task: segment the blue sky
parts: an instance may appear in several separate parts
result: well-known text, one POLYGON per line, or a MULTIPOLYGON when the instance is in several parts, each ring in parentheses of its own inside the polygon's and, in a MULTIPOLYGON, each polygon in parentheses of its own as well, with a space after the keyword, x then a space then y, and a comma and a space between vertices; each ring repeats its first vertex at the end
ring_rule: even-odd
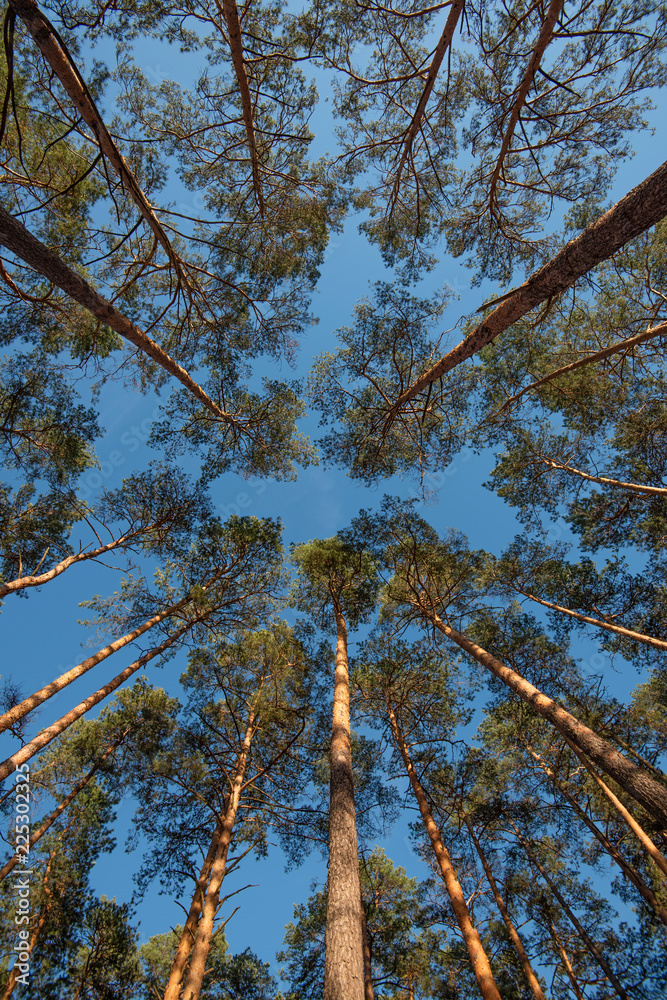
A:
MULTIPOLYGON (((83 659, 87 631, 76 623, 83 614, 78 604, 94 593, 108 594, 118 585, 115 570, 84 563, 25 599, 9 597, 0 616, 4 676, 11 675, 29 692, 83 659)), ((414 483, 393 480, 373 491, 348 477, 343 469, 320 466, 304 469, 296 482, 247 481, 229 473, 212 485, 212 495, 219 514, 234 513, 280 517, 285 525, 285 544, 331 535, 348 524, 360 508, 378 505, 384 492, 407 496, 414 493, 414 483)), ((322 883, 326 876, 326 863, 314 855, 304 867, 285 876, 279 852, 273 850, 265 862, 246 861, 232 880, 231 890, 247 883, 258 883, 235 901, 242 906, 227 928, 227 937, 234 952, 249 946, 264 959, 272 962, 295 903, 305 901, 312 879, 322 883)), ((305 376, 316 353, 335 348, 334 330, 351 321, 354 303, 369 293, 372 282, 388 276, 376 249, 357 233, 357 219, 349 220, 342 234, 333 234, 312 306, 320 321, 302 342, 296 375, 305 376)), ((439 494, 420 512, 440 531, 452 525, 468 535, 472 547, 499 551, 519 529, 510 508, 482 486, 492 467, 492 457, 463 453, 443 475, 439 494)), ((106 434, 96 446, 101 468, 84 474, 82 488, 92 491, 117 484, 122 477, 140 469, 155 455, 144 444, 157 401, 110 384, 101 391, 100 423, 106 434)), ((476 308, 489 295, 505 291, 488 285, 469 290, 469 274, 460 263, 444 259, 423 284, 420 292, 448 283, 459 296, 445 313, 445 324, 453 328, 460 317, 476 308)), ((98 862, 92 883, 97 891, 124 901, 132 894, 132 877, 139 860, 122 852, 131 806, 121 807, 117 853, 98 862)), ((83 681, 52 699, 40 714, 39 725, 48 724, 135 658, 126 650, 89 673, 83 681)), ((658 166, 665 157, 663 141, 644 135, 637 147, 637 155, 620 169, 612 196, 618 197, 658 166)), ((139 909, 142 941, 181 920, 181 910, 152 890, 139 909)), ((394 862, 421 876, 428 873, 409 845, 407 823, 414 817, 405 814, 383 845, 394 862)), ((157 80, 171 72, 176 59, 156 44, 143 53, 143 71, 157 80)), ((185 663, 181 654, 162 670, 150 666, 147 675, 154 684, 174 688, 185 663)), ((313 128, 322 130, 321 149, 329 146, 325 115, 313 119, 313 128)), ((624 693, 638 682, 636 674, 611 681, 624 693)), ((316 438, 318 422, 311 415, 302 428, 316 438)), ((196 56, 180 64, 191 74, 196 56)), ((1 747, 9 748, 5 734, 1 747)))

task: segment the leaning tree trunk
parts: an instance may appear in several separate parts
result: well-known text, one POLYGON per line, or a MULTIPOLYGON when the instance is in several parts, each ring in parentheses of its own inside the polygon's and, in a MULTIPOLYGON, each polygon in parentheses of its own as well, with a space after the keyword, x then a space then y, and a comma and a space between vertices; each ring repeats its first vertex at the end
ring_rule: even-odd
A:
POLYGON ((241 751, 239 755, 223 821, 220 832, 217 848, 211 870, 210 880, 202 908, 192 952, 189 970, 182 995, 183 1000, 197 1000, 201 991, 203 979, 207 969, 207 961, 213 935, 214 923, 219 906, 220 891, 226 872, 228 852, 232 837, 243 784, 252 739, 256 730, 256 714, 251 711, 241 751))
POLYGON ((602 792, 635 835, 651 858, 666 876, 667 874, 667 859, 658 849, 640 825, 613 792, 599 776, 587 758, 573 745, 572 741, 568 740, 569 745, 577 757, 587 769, 602 792))
POLYGON ((349 679, 346 624, 340 608, 335 607, 337 638, 330 762, 330 802, 328 879, 323 1000, 364 1000, 364 967, 362 930, 361 895, 351 750, 349 706, 349 679))
POLYGON ((470 958, 471 963, 483 1000, 501 1000, 493 975, 489 961, 476 928, 472 922, 461 886, 428 805, 424 790, 418 779, 392 705, 388 699, 387 706, 392 732, 403 761, 426 829, 430 839, 435 856, 470 958))
POLYGON ((496 904, 516 952, 531 990, 536 1000, 545 1000, 539 981, 533 969, 520 937, 498 888, 490 866, 468 817, 464 812, 463 819, 483 867, 496 904))
POLYGON ((197 879, 194 893, 188 914, 172 965, 170 975, 164 995, 164 1000, 178 1000, 180 993, 180 988, 186 964, 194 943, 197 926, 202 909, 208 882, 217 853, 223 827, 218 823, 214 831, 207 854, 197 879))
POLYGON ((474 642, 448 625, 435 613, 429 612, 419 603, 418 608, 430 622, 529 704, 543 717, 547 719, 560 733, 618 783, 630 795, 663 825, 667 827, 667 789, 618 752, 613 746, 577 719, 515 671, 500 661, 474 642))
MULTIPOLYGON (((158 613, 130 632, 111 643, 66 672, 0 716, 0 732, 5 731, 38 706, 42 704, 84 674, 117 651, 129 644, 161 622, 180 611, 193 599, 189 595, 158 613)), ((201 589, 206 590, 221 576, 219 571, 204 583, 201 589)))
POLYGON ((645 883, 635 868, 627 862, 618 850, 587 814, 571 793, 561 783, 554 772, 532 748, 524 741, 527 750, 544 772, 550 779, 554 786, 567 801, 575 813, 587 827, 609 855, 619 866, 628 880, 634 885, 645 900, 663 923, 667 924, 667 911, 659 902, 651 890, 645 883))
POLYGON ((5 778, 55 739, 93 707, 103 700, 143 666, 170 647, 186 632, 193 626, 195 622, 189 622, 158 646, 150 650, 101 688, 63 716, 51 726, 41 732, 20 750, 0 764, 0 781, 5 778))
POLYGON ((598 947, 588 934, 528 844, 509 817, 508 818, 518 840, 522 845, 530 861, 542 876, 549 889, 576 930, 585 946, 598 965, 621 1000, 631 1000, 615 975, 598 947))

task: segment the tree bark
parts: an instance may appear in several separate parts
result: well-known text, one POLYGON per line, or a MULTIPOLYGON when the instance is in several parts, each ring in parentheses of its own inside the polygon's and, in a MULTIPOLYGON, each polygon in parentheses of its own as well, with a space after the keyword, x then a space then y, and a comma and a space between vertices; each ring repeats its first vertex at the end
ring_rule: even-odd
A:
POLYGON ((405 136, 401 158, 398 165, 392 190, 391 203, 392 211, 397 201, 402 173, 411 151, 412 145, 421 125, 429 98, 431 94, 444 57, 451 45, 458 21, 465 5, 465 0, 452 0, 449 14, 444 28, 435 50, 423 91, 405 136))
POLYGON ((42 704, 109 656, 131 643, 153 627, 183 608, 191 599, 186 597, 153 617, 137 628, 111 643, 66 672, 49 684, 34 693, 0 717, 0 732, 5 731, 37 707, 42 704))
POLYGON ((628 880, 632 883, 659 918, 667 925, 667 911, 658 901, 653 893, 643 880, 635 868, 628 863, 618 850, 585 812, 576 799, 561 783, 553 771, 529 745, 525 743, 526 748, 530 754, 549 778, 577 815, 587 827, 609 855, 619 866, 628 880))
POLYGON ((257 146, 252 102, 244 58, 242 36, 238 9, 234 0, 216 0, 217 7, 224 18, 228 30, 230 50, 235 73, 241 99, 242 112, 250 158, 254 193, 261 216, 265 215, 260 172, 260 164, 257 146))
POLYGON ((179 638, 193 626, 195 622, 189 622, 158 646, 150 650, 120 673, 115 678, 69 712, 48 728, 43 730, 31 741, 13 755, 0 764, 0 780, 3 780, 19 766, 31 758, 51 742, 88 711, 115 690, 126 680, 152 659, 174 644, 179 638))
POLYGON ((216 857, 222 831, 222 824, 217 824, 213 834, 207 854, 197 879, 195 889, 188 914, 172 965, 170 975, 164 995, 164 1000, 178 1000, 186 964, 194 943, 197 926, 201 913, 209 879, 214 861, 216 857))
POLYGON ((582 994, 575 975, 572 965, 558 934, 553 921, 547 918, 547 920, 552 938, 555 944, 564 966, 577 1000, 585 1000, 582 994))
POLYGON ((0 243, 44 277, 50 281, 85 308, 101 322, 105 324, 148 356, 178 381, 211 412, 222 421, 231 425, 241 434, 245 429, 242 421, 221 409, 178 363, 171 358, 159 345, 144 333, 97 292, 78 274, 33 235, 15 218, 0 206, 0 243))
POLYGON ((364 1000, 374 1000, 374 995, 372 973, 371 950, 365 911, 362 897, 361 904, 362 944, 363 948, 364 972, 364 1000))
POLYGON ((663 163, 656 171, 634 188, 610 209, 565 246, 560 252, 517 289, 511 293, 458 345, 446 354, 399 396, 386 415, 386 425, 391 424, 401 408, 456 366, 474 355, 512 325, 540 304, 559 295, 599 263, 609 258, 631 240, 662 219, 667 213, 667 163, 663 163))
POLYGON ((531 964, 520 937, 498 888, 490 866, 468 817, 464 812, 463 819, 483 867, 496 904, 514 947, 531 990, 536 1000, 545 1000, 544 994, 531 964))
POLYGON ((125 544, 128 540, 126 535, 116 540, 89 552, 81 552, 68 556, 49 570, 37 575, 25 576, 0 584, 0 599, 11 593, 20 591, 26 588, 39 586, 57 577, 72 565, 79 562, 90 559, 95 559, 125 544))
POLYGON ((461 886, 428 805, 425 793, 418 779, 391 703, 387 699, 387 706, 392 732, 403 761, 426 829, 448 894, 468 952, 472 966, 483 1000, 501 1000, 487 956, 478 933, 471 919, 461 886))
POLYGON ((328 882, 323 1000, 364 1000, 364 967, 362 931, 361 894, 351 749, 349 706, 349 679, 346 624, 340 609, 334 604, 337 637, 330 759, 330 805, 328 882))
POLYGON ((48 63, 57 76, 74 105, 92 132, 99 148, 118 175, 124 188, 129 193, 155 237, 165 251, 181 282, 188 288, 190 284, 180 259, 175 253, 165 232, 139 183, 114 142, 104 123, 91 95, 69 53, 52 25, 33 0, 9 0, 9 6, 21 19, 48 63))
POLYGON ((509 820, 519 841, 523 846, 530 861, 541 874, 550 890, 577 931, 589 952, 597 962, 612 986, 622 1000, 630 1000, 630 999, 597 946, 587 933, 535 855, 528 843, 518 831, 513 822, 509 820))
POLYGON ((516 586, 512 585, 517 592, 534 602, 580 621, 642 643, 657 649, 667 649, 667 642, 645 634, 584 615, 580 613, 538 597, 516 586))
POLYGON ((557 22, 562 10, 563 0, 552 0, 542 24, 539 35, 531 55, 530 61, 527 67, 520 85, 510 114, 510 118, 492 176, 489 188, 489 207, 493 214, 493 207, 496 200, 496 188, 503 169, 503 165, 510 148, 512 139, 523 108, 525 104, 536 73, 546 49, 552 38, 557 22))
POLYGON ((252 740, 256 727, 255 713, 251 711, 241 751, 239 755, 215 854, 215 858, 212 865, 210 880, 202 908, 192 952, 191 962, 182 995, 183 1000, 197 1000, 201 990, 208 956, 213 935, 214 922, 219 906, 219 897, 226 870, 228 852, 231 841, 242 788, 246 766, 252 740))
POLYGON ((567 742, 577 757, 587 769, 600 789, 635 835, 649 855, 663 873, 667 876, 667 859, 658 849, 639 824, 613 792, 600 777, 584 754, 568 739, 567 742))
POLYGON ((553 725, 563 736, 574 744, 662 824, 667 827, 667 790, 650 776, 628 760, 606 741, 577 719, 515 671, 494 657, 481 647, 443 622, 437 614, 428 611, 419 603, 420 610, 431 623, 487 669, 553 725))
POLYGON ((553 461, 542 456, 538 456, 539 460, 548 467, 558 471, 563 471, 569 474, 597 484, 621 488, 645 496, 658 496, 663 497, 667 496, 667 488, 654 487, 636 483, 618 480, 602 476, 596 476, 570 466, 553 461))

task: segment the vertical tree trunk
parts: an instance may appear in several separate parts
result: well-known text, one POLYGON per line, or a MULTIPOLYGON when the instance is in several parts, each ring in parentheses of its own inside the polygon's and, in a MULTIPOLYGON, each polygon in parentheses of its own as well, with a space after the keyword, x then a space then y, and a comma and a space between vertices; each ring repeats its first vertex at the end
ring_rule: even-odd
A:
POLYGON ((519 935, 510 916, 504 901, 499 891, 488 861, 476 836, 471 822, 464 812, 463 819, 483 867, 498 909, 504 922, 532 992, 536 1000, 545 1000, 540 984, 534 971, 519 935))
POLYGON ((425 826, 427 831, 470 958, 472 966, 483 1000, 501 1000, 487 956, 476 928, 472 922, 461 886, 428 805, 425 793, 418 779, 391 703, 387 699, 387 707, 393 735, 402 758, 425 826))
POLYGON ((51 726, 41 732, 20 750, 0 764, 0 780, 3 780, 19 766, 31 758, 52 741, 88 711, 115 690, 133 674, 152 659, 174 644, 181 636, 193 626, 194 622, 189 622, 158 646, 150 650, 119 674, 115 678, 77 706, 51 726))
POLYGON ((437 614, 428 611, 419 603, 420 612, 437 628, 468 653, 545 718, 567 739, 575 745, 620 785, 663 825, 667 826, 667 790, 650 776, 624 757, 609 743, 586 726, 515 671, 494 657, 481 647, 443 622, 437 614))
POLYGON ((374 1000, 374 996, 372 976, 371 950, 365 911, 362 897, 361 902, 362 943, 363 949, 364 971, 364 996, 365 1000, 374 1000))
POLYGON ((598 964, 621 1000, 631 1000, 628 996, 598 947, 588 934, 571 909, 562 895, 537 858, 527 842, 509 817, 509 822, 513 829, 517 838, 522 845, 530 861, 541 874, 549 889, 576 930, 591 955, 598 964))
POLYGON ((351 751, 349 707, 349 680, 346 624, 340 608, 335 606, 337 638, 330 760, 330 805, 328 882, 323 1000, 364 1000, 364 966, 362 932, 361 894, 351 751))
POLYGON ((215 854, 208 888, 203 904, 193 947, 189 971, 183 991, 183 1000, 197 1000, 201 990, 213 934, 214 922, 219 906, 220 890, 225 876, 228 852, 232 837, 250 748, 256 727, 255 713, 251 711, 241 751, 239 755, 215 854))
POLYGON ((178 1000, 179 995, 186 964, 194 943, 197 926, 202 909, 209 879, 220 841, 222 826, 218 823, 213 833, 208 851, 196 882, 195 889, 188 914, 172 965, 170 974, 163 1000, 178 1000))

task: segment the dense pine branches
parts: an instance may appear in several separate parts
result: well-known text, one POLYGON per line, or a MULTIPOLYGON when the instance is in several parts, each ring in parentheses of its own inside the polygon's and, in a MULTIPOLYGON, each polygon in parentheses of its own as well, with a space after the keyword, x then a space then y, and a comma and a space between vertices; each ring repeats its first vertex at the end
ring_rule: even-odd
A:
POLYGON ((665 560, 667 477, 665 386, 667 168, 638 170, 632 190, 612 188, 616 169, 631 150, 665 75, 666 12, 660 3, 395 3, 318 0, 300 10, 275 2, 37 4, 11 0, 4 19, 1 101, 0 444, 6 471, 0 487, 0 595, 8 619, 22 595, 36 608, 95 569, 113 594, 84 599, 96 651, 32 684, 10 676, 1 694, 3 825, 1 1000, 16 996, 100 1000, 279 1000, 278 984, 253 948, 230 955, 223 930, 239 902, 229 877, 280 844, 293 865, 317 846, 328 859, 327 883, 296 910, 281 958, 289 1000, 455 1000, 480 995, 487 1000, 652 1000, 664 994, 667 914, 667 730, 665 560), (291 538, 292 560, 284 560, 279 515, 220 518, 223 473, 292 480, 318 453, 297 424, 309 405, 323 418, 323 458, 369 486, 395 475, 424 483, 466 448, 490 458, 489 488, 514 509, 523 527, 514 540, 498 535, 490 552, 472 547, 447 512, 392 498, 324 525, 321 539, 291 538), (330 236, 353 210, 389 269, 315 362, 307 390, 276 367, 294 364, 330 236), (184 910, 181 922, 139 946, 132 907, 96 895, 89 871, 100 853, 113 850, 114 808, 140 803, 130 825, 138 897, 158 883, 184 910), (156 456, 119 479, 95 451, 104 440, 98 410, 122 409, 132 391, 158 397, 141 430, 156 456), (372 846, 396 814, 399 796, 413 813, 412 842, 431 875, 420 882, 372 846), (450 257, 462 257, 489 290, 463 317, 445 282, 450 257), (30 915, 15 963, 14 894, 29 859, 35 868, 30 915), (310 155, 321 120, 312 70, 331 91, 332 155, 310 155), (156 688, 154 666, 187 651, 187 670, 156 688), (41 730, 42 715, 73 683, 79 702, 41 730), (150 74, 141 46, 162 44, 170 73, 150 74), (104 490, 82 489, 83 477, 106 466, 104 490), (13 810, 19 795, 31 805, 30 822, 13 810))

